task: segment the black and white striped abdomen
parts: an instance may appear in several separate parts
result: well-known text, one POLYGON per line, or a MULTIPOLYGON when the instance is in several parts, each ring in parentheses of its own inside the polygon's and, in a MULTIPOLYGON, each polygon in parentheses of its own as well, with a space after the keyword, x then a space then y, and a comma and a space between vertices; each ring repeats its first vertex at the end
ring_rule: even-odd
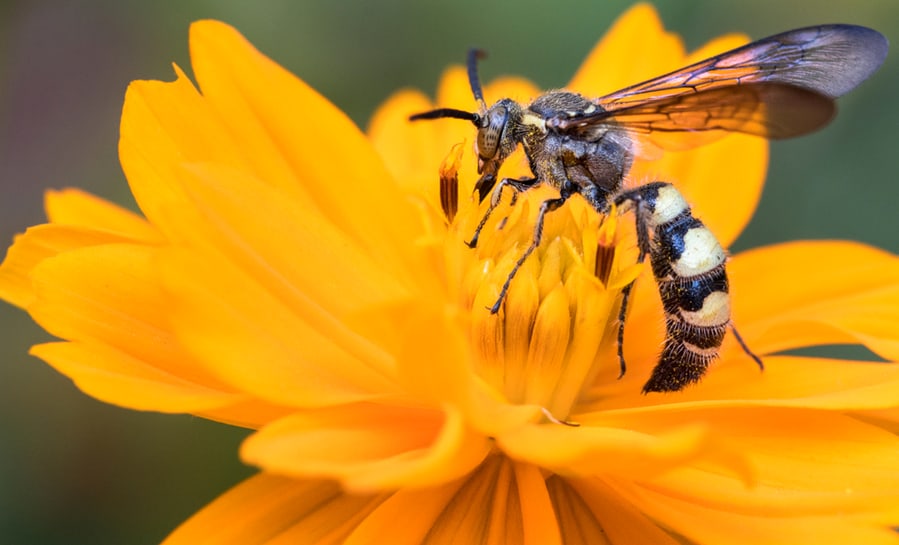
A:
POLYGON ((687 202, 670 183, 654 182, 622 194, 615 201, 619 204, 632 203, 637 217, 639 242, 642 255, 648 254, 665 312, 666 338, 662 352, 650 378, 643 388, 644 392, 677 391, 701 379, 713 359, 717 356, 730 320, 730 301, 725 265, 726 253, 712 232, 693 216, 687 202))

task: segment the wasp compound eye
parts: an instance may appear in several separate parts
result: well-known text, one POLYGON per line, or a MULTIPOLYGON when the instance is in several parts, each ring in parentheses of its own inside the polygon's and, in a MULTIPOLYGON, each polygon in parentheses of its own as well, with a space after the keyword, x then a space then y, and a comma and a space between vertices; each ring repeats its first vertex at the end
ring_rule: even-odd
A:
POLYGON ((477 140, 477 146, 479 155, 482 159, 487 160, 493 159, 497 154, 503 133, 508 123, 508 119, 509 115, 508 111, 504 106, 496 105, 487 112, 485 126, 478 131, 477 140))

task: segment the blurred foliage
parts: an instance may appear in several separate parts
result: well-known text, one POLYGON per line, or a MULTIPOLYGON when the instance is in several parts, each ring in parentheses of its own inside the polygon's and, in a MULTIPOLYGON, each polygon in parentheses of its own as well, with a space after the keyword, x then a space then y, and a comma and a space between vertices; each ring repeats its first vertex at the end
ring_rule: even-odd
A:
MULTIPOLYGON (((316 87, 364 126, 375 107, 397 88, 411 85, 431 92, 446 65, 462 62, 466 49, 476 44, 492 54, 482 68, 485 81, 502 73, 521 74, 548 88, 563 84, 609 25, 631 2, 620 0, 546 0, 425 2, 413 0, 371 0, 366 2, 197 0, 177 3, 124 0, 7 0, 0 5, 0 194, 0 240, 10 241, 14 233, 43 220, 40 197, 47 187, 77 186, 129 206, 134 206, 116 161, 118 118, 124 89, 131 79, 172 79, 171 61, 188 68, 187 27, 196 18, 217 18, 235 25, 260 49, 316 87)), ((47 337, 19 311, 2 304, 0 316, 0 544, 156 543, 172 528, 212 498, 252 472, 238 463, 236 448, 246 432, 192 418, 139 413, 106 406, 79 393, 68 380, 26 355, 29 346, 47 337)), ((894 51, 876 77, 841 101, 842 114, 825 132, 774 145, 769 180, 759 213, 735 249, 797 238, 847 238, 869 242, 895 252, 899 250, 896 130, 899 120, 895 97, 899 81, 899 55, 894 51)), ((846 2, 813 0, 683 1, 657 3, 667 27, 681 34, 691 49, 722 33, 740 31, 757 38, 794 27, 833 22, 848 22, 875 27, 899 44, 899 5, 893 0, 846 2)))

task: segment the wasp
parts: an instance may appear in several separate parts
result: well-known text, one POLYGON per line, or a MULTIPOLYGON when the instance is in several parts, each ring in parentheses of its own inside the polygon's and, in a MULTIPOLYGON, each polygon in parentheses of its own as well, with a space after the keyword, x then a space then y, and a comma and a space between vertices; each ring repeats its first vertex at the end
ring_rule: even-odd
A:
MULTIPOLYGON (((633 162, 649 149, 674 150, 700 145, 730 133, 743 133, 776 140, 806 134, 825 126, 835 114, 835 99, 856 87, 881 65, 889 49, 887 39, 875 30, 860 26, 836 24, 802 28, 774 35, 599 98, 590 98, 565 90, 555 90, 539 96, 526 106, 505 97, 487 108, 476 68, 482 51, 470 50, 467 64, 469 85, 479 107, 477 112, 443 108, 410 116, 412 120, 451 118, 469 120, 477 129, 478 178, 474 188, 482 202, 490 194, 491 200, 469 243, 472 248, 507 187, 516 194, 546 183, 558 189, 558 196, 541 202, 531 242, 514 265, 490 311, 497 313, 518 270, 541 242, 545 217, 578 193, 600 214, 634 210, 640 263, 649 257, 666 318, 666 342, 643 393, 677 391, 700 380, 717 355, 728 327, 746 353, 763 369, 762 360, 752 353, 731 323, 729 287, 725 269, 726 253, 713 233, 696 218, 681 193, 670 183, 658 181, 627 189, 624 182, 633 162), (526 155, 532 176, 498 179, 500 166, 520 144, 526 155)), ((624 288, 619 312, 618 355, 621 377, 627 371, 623 352, 625 315, 633 282, 624 288)))

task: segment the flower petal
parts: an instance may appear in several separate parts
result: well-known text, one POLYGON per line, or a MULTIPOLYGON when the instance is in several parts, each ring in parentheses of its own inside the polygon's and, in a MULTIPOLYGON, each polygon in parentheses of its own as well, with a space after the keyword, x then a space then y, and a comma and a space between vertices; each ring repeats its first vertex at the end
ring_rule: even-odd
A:
POLYGON ((362 132, 338 109, 303 82, 257 51, 233 28, 217 21, 200 21, 191 26, 191 52, 192 64, 206 103, 214 110, 225 125, 225 130, 236 142, 253 166, 252 173, 312 206, 316 206, 352 237, 388 261, 411 248, 409 234, 420 230, 414 211, 406 200, 398 197, 398 187, 381 160, 362 132), (371 210, 375 210, 384 221, 370 222, 371 210), (345 185, 344 180, 352 180, 352 186, 345 185))
POLYGON ((28 229, 24 234, 16 236, 14 243, 9 249, 0 269, 0 298, 22 308, 28 307, 34 300, 35 295, 31 275, 34 268, 47 259, 74 249, 105 244, 126 242, 130 240, 113 233, 80 227, 43 224, 28 229))
POLYGON ((882 357, 894 361, 899 360, 899 341, 896 336, 899 319, 899 258, 889 253, 857 243, 833 241, 812 241, 780 244, 742 253, 734 257, 728 265, 734 297, 734 318, 744 336, 756 350, 763 354, 807 346, 847 343, 863 344, 882 357), (759 286, 763 296, 746 297, 742 295, 749 286, 759 286))
POLYGON ((29 310, 33 318, 49 332, 64 339, 106 345, 160 370, 198 384, 228 391, 189 356, 173 335, 168 323, 168 310, 155 268, 151 265, 156 249, 130 244, 106 244, 72 250, 42 261, 32 273, 36 298, 29 310))
POLYGON ((641 3, 632 7, 619 17, 583 62, 576 74, 569 83, 568 87, 587 96, 599 97, 680 67, 685 57, 682 41, 677 35, 665 31, 654 6, 647 3, 641 3))
POLYGON ((119 154, 122 167, 136 201, 147 219, 171 240, 179 240, 179 231, 167 224, 167 217, 185 203, 186 197, 178 184, 181 165, 187 162, 209 162, 249 171, 250 167, 241 150, 230 138, 224 126, 185 75, 176 66, 177 80, 170 83, 155 81, 136 81, 131 83, 126 92, 120 128, 119 154))
MULTIPOLYGON (((257 427, 284 413, 282 409, 257 403, 224 386, 199 366, 172 337, 163 308, 157 279, 149 265, 154 250, 148 247, 120 243, 123 239, 112 233, 114 221, 105 223, 110 231, 48 224, 33 228, 20 238, 0 272, 7 274, 19 267, 25 271, 20 277, 28 286, 28 305, 34 319, 58 336, 76 342, 47 344, 34 347, 32 353, 72 379, 84 392, 107 402, 134 409, 168 412, 188 412, 246 427, 257 427), (237 404, 242 407, 239 416, 235 414, 237 404)), ((82 202, 88 213, 82 219, 95 216, 90 213, 95 203, 89 198, 82 202)), ((77 210, 77 206, 61 214, 66 216, 77 210)), ((79 220, 76 214, 70 217, 76 224, 79 220)), ((123 215, 125 226, 131 221, 123 215)), ((109 218, 117 217, 114 209, 109 218)))
POLYGON ((305 321, 256 281, 213 255, 201 256, 189 251, 172 249, 161 253, 156 263, 161 269, 169 299, 169 317, 180 342, 212 373, 233 387, 275 404, 298 407, 318 406, 380 396, 395 389, 389 377, 389 364, 377 348, 358 340, 352 331, 341 330, 342 324, 324 324, 336 331, 333 337, 321 334, 322 325, 305 321), (354 340, 352 347, 342 342, 344 338, 354 340))
POLYGON ((271 404, 259 399, 250 398, 243 401, 220 407, 193 412, 198 416, 226 424, 251 429, 258 429, 267 424, 293 413, 295 409, 271 404))
MULTIPOLYGON (((195 413, 215 410, 242 402, 247 398, 239 394, 193 382, 148 364, 128 354, 109 346, 79 342, 61 342, 38 345, 32 347, 31 354, 42 359, 55 369, 73 380, 83 392, 102 401, 132 409, 176 413, 195 413)), ((242 423, 247 424, 245 417, 242 423)))
POLYGON ((117 234, 135 241, 142 241, 149 244, 157 244, 163 242, 162 236, 156 228, 140 216, 115 204, 80 190, 72 188, 58 191, 48 191, 45 196, 45 208, 49 221, 54 224, 75 226, 117 234))
POLYGON ((487 439, 468 430, 459 414, 421 408, 378 404, 348 405, 299 413, 267 426, 246 440, 242 448, 242 458, 248 463, 258 465, 269 471, 299 477, 328 477, 340 479, 350 490, 367 491, 408 486, 419 487, 439 484, 459 477, 470 471, 486 456, 490 447, 487 439))
POLYGON ((697 458, 706 457, 713 453, 709 447, 708 436, 705 426, 685 419, 685 423, 670 426, 667 430, 646 431, 639 426, 639 422, 626 426, 611 427, 592 422, 588 425, 568 426, 553 423, 524 426, 496 438, 497 443, 510 457, 526 460, 542 467, 568 474, 589 475, 608 473, 636 477, 647 478, 697 458))
MULTIPOLYGON (((371 119, 368 131, 369 138, 385 164, 393 176, 407 193, 422 193, 429 187, 433 190, 427 192, 437 196, 437 168, 449 149, 441 147, 444 122, 411 122, 408 116, 434 109, 433 103, 421 91, 405 90, 396 93, 380 106, 371 119)), ((473 127, 460 123, 470 132, 475 132, 473 127)))
POLYGON ((456 312, 446 312, 442 309, 431 309, 421 304, 398 307, 391 312, 403 315, 405 319, 392 320, 400 325, 403 340, 397 355, 397 370, 398 380, 409 393, 436 406, 450 405, 463 412, 468 424, 486 436, 495 436, 508 429, 513 429, 537 418, 540 410, 539 406, 511 404, 499 398, 499 394, 475 375, 472 367, 473 357, 461 318, 456 312))
POLYGON ((656 545, 675 545, 681 543, 662 529, 628 500, 624 498, 600 478, 580 479, 563 479, 555 475, 549 479, 547 484, 551 492, 556 509, 560 512, 560 524, 567 543, 651 544, 656 545), (574 536, 584 536, 580 539, 573 539, 574 536))
MULTIPOLYGON (((423 489, 407 488, 399 490, 384 501, 368 516, 341 545, 378 545, 384 542, 385 536, 389 536, 390 545, 418 545, 429 543, 428 538, 433 535, 432 528, 434 523, 453 501, 454 497, 465 483, 464 478, 438 486, 423 489), (402 524, 398 525, 397 520, 403 520, 402 524)), ((435 538, 439 538, 441 534, 436 534, 435 538)))
POLYGON ((899 365, 879 362, 868 362, 809 357, 771 356, 764 358, 765 368, 762 373, 739 348, 734 347, 703 381, 703 387, 683 392, 677 403, 687 403, 697 400, 721 400, 724 404, 737 405, 750 404, 754 405, 787 406, 841 410, 875 410, 894 406, 899 396, 899 365))
POLYGON ((683 488, 677 491, 659 491, 652 487, 630 486, 620 483, 616 487, 621 496, 674 532, 696 543, 723 543, 752 545, 757 543, 792 545, 799 543, 839 544, 854 543, 896 545, 896 532, 886 523, 869 516, 855 516, 837 512, 816 516, 772 516, 770 510, 755 516, 719 508, 705 498, 701 501, 684 500, 681 494, 683 488))
POLYGON ((651 432, 665 431, 685 421, 704 421, 709 427, 709 435, 744 455, 752 468, 751 485, 703 463, 696 463, 654 476, 651 480, 626 481, 617 477, 607 480, 621 497, 674 531, 698 542, 719 543, 869 542, 855 540, 869 538, 876 543, 885 543, 888 516, 894 521, 899 488, 896 452, 899 440, 894 434, 851 417, 824 411, 791 409, 729 408, 694 409, 673 405, 649 418, 621 412, 605 412, 600 417, 603 423, 638 427, 651 432), (741 534, 740 527, 754 528, 749 535, 741 534), (837 541, 829 540, 832 532, 837 541))
POLYGON ((499 456, 490 458, 466 478, 440 487, 418 490, 405 490, 398 492, 378 508, 347 541, 345 545, 370 545, 384 543, 387 535, 390 543, 400 545, 471 543, 494 545, 521 543, 527 545, 552 545, 561 543, 554 512, 542 477, 537 468, 515 463, 499 456), (399 529, 395 522, 401 518, 404 522, 399 529))
POLYGON ((23 308, 32 302, 34 296, 30 273, 43 260, 72 249, 110 243, 129 242, 156 244, 162 241, 161 236, 153 227, 140 217, 118 206, 78 190, 70 189, 62 191, 48 191, 45 198, 45 205, 51 223, 32 227, 25 234, 17 236, 0 268, 0 298, 23 308))
POLYGON ((751 486, 746 486, 740 475, 729 475, 709 466, 706 462, 691 462, 678 469, 653 476, 651 481, 659 485, 670 481, 672 491, 683 485, 687 489, 676 492, 680 497, 696 494, 695 501, 701 501, 718 485, 721 489, 715 500, 729 511, 740 511, 761 516, 773 509, 804 515, 822 514, 830 510, 851 512, 889 505, 899 496, 899 459, 895 455, 899 440, 893 433, 851 417, 829 411, 797 408, 732 407, 667 405, 658 407, 651 414, 634 411, 609 411, 581 417, 585 427, 602 425, 642 431, 648 434, 665 433, 684 422, 703 422, 711 444, 722 444, 743 456, 751 469, 751 486), (702 485, 685 486, 693 470, 708 473, 709 488, 702 491, 702 485))
POLYGON ((162 545, 258 545, 278 543, 317 544, 340 543, 366 515, 384 501, 385 496, 362 496, 344 494, 335 482, 295 480, 266 474, 259 474, 238 485, 199 512, 168 536, 162 545))
MULTIPOLYGON (((397 268, 382 256, 373 254, 338 230, 330 220, 313 210, 297 206, 286 194, 238 171, 209 164, 186 167, 180 176, 190 200, 170 223, 179 226, 190 246, 222 255, 267 286, 278 297, 296 306, 303 313, 314 313, 313 307, 320 307, 319 313, 327 313, 344 320, 348 314, 410 298, 409 288, 396 279, 397 268)), ((316 315, 315 320, 325 320, 324 316, 316 315)))

